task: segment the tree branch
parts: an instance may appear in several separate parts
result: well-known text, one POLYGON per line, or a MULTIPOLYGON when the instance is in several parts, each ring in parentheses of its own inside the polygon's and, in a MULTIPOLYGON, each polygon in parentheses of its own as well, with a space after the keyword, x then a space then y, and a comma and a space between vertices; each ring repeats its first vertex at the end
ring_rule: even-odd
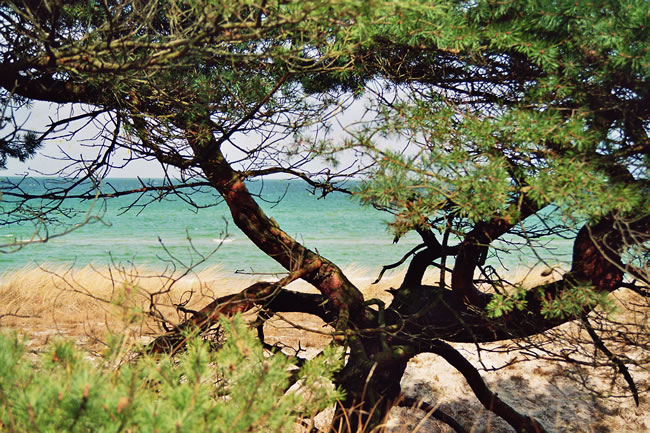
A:
POLYGON ((434 340, 430 346, 430 351, 442 357, 458 371, 462 374, 470 387, 476 396, 485 408, 493 412, 502 418, 507 422, 519 433, 546 433, 545 428, 536 420, 532 416, 522 415, 504 401, 499 398, 497 394, 491 391, 482 378, 478 370, 454 348, 450 345, 440 340, 434 340))
POLYGON ((450 426, 456 433, 468 433, 468 431, 452 417, 440 409, 424 401, 410 397, 403 396, 398 405, 402 407, 414 408, 418 408, 425 411, 435 418, 450 426))
MULTIPOLYGON (((312 272, 305 274, 303 278, 323 293, 330 301, 339 314, 341 325, 347 321, 351 312, 363 312, 363 294, 347 278, 335 264, 306 248, 282 230, 275 221, 266 216, 248 190, 240 173, 233 170, 219 149, 218 143, 209 126, 198 122, 192 125, 199 130, 187 130, 187 139, 197 155, 202 155, 200 166, 207 179, 221 195, 229 207, 234 222, 264 253, 273 258, 287 270, 294 268, 299 262, 308 267, 313 263, 320 263, 319 267, 312 272)), ((361 320, 364 316, 355 316, 361 320)))
MULTIPOLYGON (((296 270, 280 280, 273 283, 267 282, 257 282, 238 293, 222 297, 217 299, 195 313, 192 318, 176 326, 171 333, 160 336, 150 343, 145 350, 148 353, 175 353, 184 346, 186 339, 185 332, 195 329, 201 332, 216 323, 220 316, 231 316, 237 313, 245 312, 257 305, 270 303, 274 297, 278 295, 283 287, 319 267, 321 263, 315 262, 296 270)), ((317 310, 310 305, 309 312, 317 310)))
POLYGON ((587 314, 582 314, 581 319, 584 324, 587 331, 593 341, 595 346, 600 350, 613 362, 615 366, 622 374, 625 380, 629 386, 633 396, 636 406, 639 407, 639 397, 637 387, 627 367, 623 361, 606 347, 602 339, 598 335, 591 324, 588 319, 587 314))

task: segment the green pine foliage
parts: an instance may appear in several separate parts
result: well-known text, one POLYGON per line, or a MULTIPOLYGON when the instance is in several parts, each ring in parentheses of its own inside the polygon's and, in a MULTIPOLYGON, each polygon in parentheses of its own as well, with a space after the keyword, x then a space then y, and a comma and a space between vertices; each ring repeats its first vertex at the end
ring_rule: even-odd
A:
POLYGON ((117 369, 111 367, 115 360, 109 356, 103 364, 87 358, 70 342, 57 342, 34 361, 29 357, 23 344, 15 335, 0 334, 0 373, 3 379, 0 385, 0 430, 8 432, 208 432, 290 432, 299 418, 309 417, 342 396, 329 384, 329 379, 340 366, 333 351, 328 349, 324 354, 306 363, 297 374, 302 387, 299 391, 286 392, 290 384, 290 362, 283 354, 267 356, 255 335, 238 316, 233 321, 222 320, 227 342, 218 350, 211 350, 208 343, 197 338, 191 338, 186 351, 175 357, 142 357, 117 369))
POLYGON ((642 215, 650 207, 645 181, 647 174, 647 114, 650 20, 646 1, 480 1, 472 2, 405 0, 379 3, 382 11, 360 20, 357 36, 369 48, 364 58, 367 73, 392 85, 375 103, 376 118, 357 135, 374 138, 357 144, 378 163, 375 170, 359 193, 363 200, 399 215, 391 226, 398 236, 421 224, 422 214, 430 218, 451 212, 473 223, 499 218, 517 222, 522 201, 531 200, 539 207, 558 205, 565 217, 576 221, 597 220, 606 215, 642 215), (410 143, 406 151, 389 153, 381 143, 397 141, 410 143))
POLYGON ((596 307, 600 307, 603 312, 610 313, 616 309, 613 300, 604 293, 600 293, 594 290, 591 286, 583 284, 577 284, 563 292, 555 298, 542 300, 542 312, 546 317, 555 318, 576 317, 588 309, 596 307))

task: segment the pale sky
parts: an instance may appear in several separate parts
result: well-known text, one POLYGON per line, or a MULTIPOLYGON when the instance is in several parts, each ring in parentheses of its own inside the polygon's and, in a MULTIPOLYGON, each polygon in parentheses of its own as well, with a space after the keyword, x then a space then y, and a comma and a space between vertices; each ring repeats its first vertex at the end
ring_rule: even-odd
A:
MULTIPOLYGON (((53 175, 69 164, 64 160, 60 160, 67 153, 74 157, 84 156, 89 159, 95 152, 86 148, 80 144, 83 140, 89 140, 97 132, 96 128, 88 127, 73 140, 59 139, 47 140, 32 159, 22 162, 14 158, 8 158, 6 170, 0 170, 0 175, 7 176, 28 174, 33 175, 53 175)), ((26 121, 24 128, 42 132, 52 120, 57 118, 56 108, 54 104, 36 101, 28 112, 20 113, 26 121)), ((110 177, 162 177, 163 172, 159 164, 154 161, 135 160, 123 168, 112 172, 110 177)), ((116 161, 128 156, 125 151, 118 151, 116 161)), ((69 108, 62 112, 62 116, 70 114, 69 108)), ((81 110, 77 109, 73 114, 80 114, 81 110)))
MULTIPOLYGON (((7 162, 7 169, 0 170, 0 176, 19 176, 27 174, 34 176, 45 175, 54 175, 70 163, 64 159, 66 153, 77 159, 82 154, 87 160, 95 155, 96 150, 82 146, 83 139, 93 143, 92 136, 97 132, 96 128, 86 127, 86 129, 77 135, 74 140, 60 139, 48 140, 41 148, 35 157, 22 163, 16 159, 10 157, 7 162)), ((56 107, 53 103, 35 102, 29 111, 20 113, 26 121, 24 128, 42 132, 52 120, 57 118, 56 107)), ((157 161, 134 160, 130 162, 125 168, 111 170, 110 177, 133 177, 152 178, 163 177, 164 171, 157 161)), ((339 121, 347 126, 361 118, 364 112, 364 105, 367 101, 360 100, 354 103, 352 107, 345 112, 343 116, 339 116, 339 121)), ((127 151, 119 150, 113 158, 114 163, 118 163, 128 158, 127 151)), ((354 158, 350 155, 342 159, 341 167, 353 162, 354 158)), ((343 139, 346 133, 339 128, 333 135, 337 139, 343 139)), ((69 106, 61 112, 62 117, 71 114, 69 106)), ((72 114, 79 115, 81 111, 78 106, 72 114)), ((312 166, 310 169, 316 170, 321 167, 312 166)))

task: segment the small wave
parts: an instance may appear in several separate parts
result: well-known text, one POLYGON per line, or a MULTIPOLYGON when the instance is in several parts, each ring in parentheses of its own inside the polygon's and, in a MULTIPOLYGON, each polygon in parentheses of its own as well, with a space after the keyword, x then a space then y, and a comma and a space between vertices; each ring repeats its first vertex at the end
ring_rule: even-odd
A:
POLYGON ((212 239, 213 242, 218 243, 230 243, 234 242, 235 239, 223 239, 215 238, 217 239, 212 239))

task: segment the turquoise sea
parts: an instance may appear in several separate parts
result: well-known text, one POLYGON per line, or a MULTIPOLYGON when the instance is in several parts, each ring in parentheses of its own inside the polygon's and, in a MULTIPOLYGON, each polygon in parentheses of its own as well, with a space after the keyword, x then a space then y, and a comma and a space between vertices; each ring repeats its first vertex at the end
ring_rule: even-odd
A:
MULTIPOLYGON (((38 264, 82 266, 93 264, 98 266, 115 263, 156 269, 168 266, 174 257, 177 268, 197 262, 201 255, 214 254, 197 268, 220 266, 225 274, 240 272, 277 272, 283 269, 255 247, 231 222, 227 206, 223 203, 210 207, 197 209, 178 197, 172 196, 159 200, 152 194, 126 196, 96 201, 67 200, 63 208, 49 214, 55 220, 49 225, 50 235, 64 230, 65 226, 57 223, 79 223, 87 213, 101 216, 101 220, 84 226, 63 236, 51 238, 46 243, 35 243, 13 252, 8 247, 0 248, 0 270, 6 272, 38 264), (63 215, 70 213, 74 215, 70 220, 63 215), (137 199, 136 205, 125 211, 137 199)), ((259 196, 259 202, 267 214, 275 219, 285 231, 308 247, 343 267, 356 266, 376 276, 384 264, 394 263, 419 242, 416 234, 408 235, 395 244, 385 225, 391 215, 361 205, 347 194, 333 193, 320 200, 301 181, 267 180, 249 183, 250 190, 259 196)), ((30 223, 0 225, 0 245, 7 245, 16 240, 28 240, 34 235, 35 227, 30 223)), ((109 179, 99 187, 104 191, 135 189, 142 186, 139 179, 109 179)), ((22 181, 21 187, 26 193, 41 191, 44 183, 50 186, 60 181, 55 179, 27 178, 22 181)), ((191 195, 190 199, 201 206, 220 201, 214 190, 206 189, 191 195)), ((1 221, 5 221, 12 206, 11 197, 4 193, 0 206, 1 221)), ((553 261, 570 251, 570 243, 557 238, 553 261)), ((519 254, 506 258, 506 266, 519 267, 526 258, 519 254)), ((9 182, 17 182, 18 178, 0 178, 0 189, 6 193, 9 189, 9 182)), ((38 202, 33 202, 35 209, 43 205, 38 202)))
MULTIPOLYGON (((198 209, 172 195, 158 201, 153 193, 142 196, 134 195, 94 201, 68 200, 64 209, 51 213, 57 220, 50 226, 51 234, 62 231, 66 226, 57 224, 83 221, 87 213, 101 216, 101 221, 93 222, 63 236, 53 238, 44 243, 33 244, 15 252, 0 254, 0 266, 6 271, 32 264, 73 264, 80 267, 89 264, 103 265, 113 262, 138 266, 161 267, 169 263, 172 256, 185 264, 196 262, 200 257, 218 249, 202 267, 219 265, 227 273, 239 271, 270 272, 282 271, 281 267, 255 247, 231 221, 228 208, 223 202, 215 206, 198 209), (72 210, 75 215, 72 219, 64 218, 63 213, 72 210), (124 210, 137 199, 138 203, 129 210, 124 210), (138 206, 149 202, 145 208, 138 206)), ((361 205, 347 194, 333 193, 321 199, 311 193, 304 182, 281 180, 267 180, 248 184, 251 192, 259 195, 259 202, 267 214, 275 219, 285 231, 313 250, 342 266, 357 265, 364 268, 379 269, 382 265, 398 260, 402 254, 417 244, 417 237, 407 237, 395 246, 385 224, 389 215, 361 205)), ((22 223, 0 226, 0 244, 29 239, 34 235, 34 224, 22 223)), ((102 191, 135 189, 141 187, 139 179, 110 179, 100 186, 102 191)), ((42 190, 44 182, 50 186, 58 182, 53 179, 27 178, 21 184, 21 188, 27 193, 42 190)), ((220 201, 215 192, 206 188, 189 197, 200 206, 220 201)), ((6 193, 0 210, 4 215, 12 205, 6 193)), ((1 188, 6 192, 9 186, 5 183, 1 188)), ((18 178, 8 179, 16 183, 18 178)))

